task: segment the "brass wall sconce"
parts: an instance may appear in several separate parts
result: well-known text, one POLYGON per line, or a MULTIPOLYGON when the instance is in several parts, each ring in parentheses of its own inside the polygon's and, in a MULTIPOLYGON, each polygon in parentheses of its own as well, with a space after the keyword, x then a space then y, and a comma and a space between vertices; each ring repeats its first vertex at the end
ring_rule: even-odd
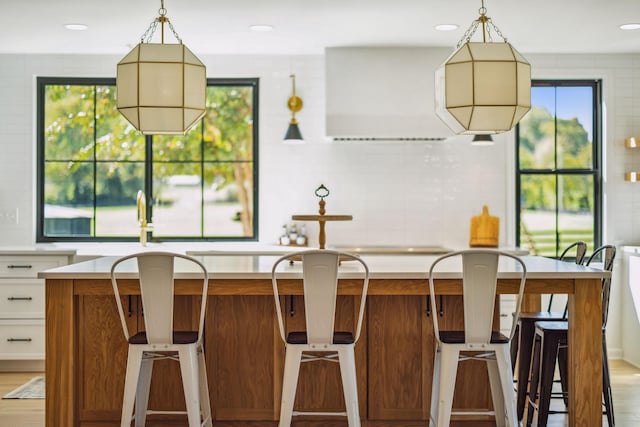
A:
POLYGON ((288 142, 303 142, 303 138, 299 128, 297 119, 295 118, 295 114, 301 110, 303 106, 303 102, 300 97, 296 96, 295 83, 295 75, 291 74, 290 76, 292 80, 292 96, 288 100, 287 105, 289 109, 292 113, 292 116, 287 130, 285 135, 284 140, 288 142))

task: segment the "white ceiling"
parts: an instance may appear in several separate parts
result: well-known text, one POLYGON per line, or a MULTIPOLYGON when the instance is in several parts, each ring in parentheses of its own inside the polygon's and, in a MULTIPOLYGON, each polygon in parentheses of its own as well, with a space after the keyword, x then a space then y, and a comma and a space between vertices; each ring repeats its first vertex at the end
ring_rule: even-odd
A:
MULTIPOLYGON (((196 54, 321 54, 326 46, 455 46, 473 20, 477 18, 481 0, 174 0, 165 0, 167 15, 185 44, 196 54), (275 30, 267 33, 252 32, 247 28, 253 24, 271 24, 275 30), (453 22, 460 27, 452 32, 437 32, 434 25, 453 22)), ((123 54, 136 44, 153 19, 158 16, 159 0, 0 0, 0 53, 99 53, 123 54), (68 23, 83 23, 90 27, 85 31, 68 31, 62 25, 68 23)), ((508 39, 520 52, 577 53, 640 53, 640 30, 623 31, 618 28, 621 23, 640 22, 640 0, 485 0, 488 15, 508 39)), ((164 41, 172 43, 176 40, 169 33, 164 41)), ((152 41, 160 42, 159 32, 152 41)))

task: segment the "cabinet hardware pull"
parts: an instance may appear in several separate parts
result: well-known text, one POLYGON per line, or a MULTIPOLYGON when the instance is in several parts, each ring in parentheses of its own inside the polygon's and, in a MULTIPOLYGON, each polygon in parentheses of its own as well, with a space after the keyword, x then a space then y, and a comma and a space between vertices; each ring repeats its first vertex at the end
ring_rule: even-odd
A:
POLYGON ((292 296, 288 297, 290 298, 290 317, 294 317, 295 313, 294 302, 294 297, 292 296))
POLYGON ((426 300, 426 316, 429 317, 430 317, 431 313, 431 304, 430 297, 431 296, 427 295, 426 300))
POLYGON ((132 307, 131 309, 132 303, 132 297, 130 294, 128 297, 128 317, 132 317, 132 307))
POLYGON ((33 340, 30 338, 9 338, 8 337, 7 342, 30 342, 33 340))
POLYGON ((443 296, 441 295, 439 296, 440 308, 439 313, 440 317, 443 317, 444 313, 443 302, 443 296))
POLYGON ((32 267, 32 265, 8 265, 7 268, 12 269, 31 269, 32 267))
POLYGON ((8 300, 11 301, 31 301, 34 299, 31 297, 8 297, 8 300))

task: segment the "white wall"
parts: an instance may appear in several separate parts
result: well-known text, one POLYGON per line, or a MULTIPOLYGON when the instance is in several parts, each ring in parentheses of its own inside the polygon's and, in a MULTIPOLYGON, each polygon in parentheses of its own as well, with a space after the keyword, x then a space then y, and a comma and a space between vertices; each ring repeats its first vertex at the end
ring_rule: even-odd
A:
MULTIPOLYGON (((514 245, 513 178, 514 158, 512 133, 497 136, 494 147, 475 147, 470 145, 470 137, 456 137, 444 142, 401 142, 385 143, 363 142, 327 142, 324 135, 324 56, 202 56, 209 77, 260 77, 259 223, 261 242, 275 243, 283 224, 294 214, 317 213, 317 198, 312 193, 321 182, 332 191, 326 202, 328 214, 353 214, 354 221, 330 223, 326 226, 329 245, 375 244, 412 245, 437 245, 454 248, 467 246, 470 216, 479 214, 484 203, 501 219, 500 241, 502 245, 514 245), (296 73, 297 92, 304 102, 304 109, 297 115, 306 144, 290 145, 281 143, 289 118, 286 102, 291 90, 290 72, 296 73)), ((0 55, 0 246, 27 245, 34 243, 35 205, 35 76, 74 76, 113 77, 119 57, 78 55, 0 55)), ((640 151, 624 149, 624 137, 640 134, 640 55, 526 55, 532 64, 533 78, 602 78, 605 107, 605 176, 604 242, 615 243, 640 243, 640 184, 627 183, 622 179, 625 170, 640 170, 640 151)), ((612 355, 622 356, 622 330, 639 322, 633 314, 626 317, 621 308, 623 295, 618 273, 614 273, 614 290, 608 334, 612 355)), ((317 226, 308 224, 311 241, 317 241, 317 226)), ((640 353, 629 359, 640 365, 640 353)))

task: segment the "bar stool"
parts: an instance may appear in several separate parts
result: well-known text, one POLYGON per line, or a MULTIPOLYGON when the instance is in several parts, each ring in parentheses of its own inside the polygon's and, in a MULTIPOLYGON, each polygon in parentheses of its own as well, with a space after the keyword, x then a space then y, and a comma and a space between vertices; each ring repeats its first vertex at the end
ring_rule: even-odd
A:
MULTIPOLYGON (((566 396, 568 391, 567 382, 568 321, 540 321, 535 323, 535 334, 529 383, 528 408, 526 427, 532 426, 534 411, 538 413, 537 426, 546 426, 549 414, 560 413, 567 413, 567 410, 550 410, 550 400, 552 396, 553 379, 557 360, 561 378, 563 394, 566 403, 566 396)), ((612 398, 606 341, 606 327, 608 315, 611 278, 602 279, 602 349, 603 393, 604 405, 608 423, 610 427, 615 425, 614 411, 612 398)), ((603 258, 603 270, 612 272, 616 251, 615 246, 605 245, 598 248, 589 258, 585 265, 589 265, 601 254, 603 258)))
MULTIPOLYGON (((548 306, 546 311, 538 312, 521 312, 517 320, 516 330, 512 341, 511 352, 511 363, 517 378, 517 411, 519 420, 523 419, 525 405, 527 400, 528 384, 528 380, 530 371, 535 330, 535 323, 538 321, 557 321, 566 320, 567 316, 566 306, 563 313, 552 311, 553 297, 553 293, 549 298, 548 306)), ((566 261, 574 248, 575 250, 575 264, 582 264, 586 253, 587 245, 584 241, 576 241, 563 250, 558 260, 566 261)))
MULTIPOLYGON (((285 362, 279 427, 289 427, 293 416, 304 415, 341 415, 347 417, 349 427, 360 427, 354 347, 360 336, 369 279, 369 272, 367 264, 356 256, 347 253, 330 250, 320 249, 299 252, 283 256, 274 263, 272 270, 272 283, 279 328, 281 337, 285 344, 285 362), (301 362, 324 360, 339 362, 346 410, 345 412, 306 412, 293 410, 300 367, 301 362), (286 336, 278 288, 278 277, 285 274, 284 268, 278 271, 279 265, 286 261, 288 264, 301 259, 302 263, 306 330, 289 332, 286 336), (338 277, 338 268, 341 261, 350 261, 344 269, 351 273, 350 277, 362 278, 362 290, 358 317, 355 331, 334 331, 338 277), (303 352, 322 352, 322 356, 303 354, 303 352), (359 263, 362 268, 352 267, 352 261, 359 263)), ((294 268, 290 266, 289 271, 294 268)))
MULTIPOLYGON (((129 427, 134 419, 136 427, 144 427, 147 414, 167 414, 186 413, 189 427, 212 427, 212 420, 203 346, 203 333, 208 285, 208 273, 203 264, 194 258, 180 254, 153 251, 134 254, 117 259, 111 267, 111 279, 124 334, 129 345, 121 419, 121 427, 129 427), (174 289, 174 264, 179 259, 183 259, 194 265, 197 279, 202 279, 202 299, 198 331, 173 331, 174 289), (154 360, 167 359, 178 361, 180 365, 186 408, 185 412, 151 410, 147 408, 154 360), (144 315, 145 331, 130 336, 120 297, 118 282, 118 267, 125 262, 132 259, 136 260, 144 315), (132 417, 135 403, 135 412, 132 417)), ((135 272, 135 269, 127 269, 126 273, 135 272)), ((120 269, 124 276, 124 266, 120 269)))
POLYGON ((429 287, 431 307, 435 313, 436 307, 434 277, 438 279, 437 266, 444 262, 451 263, 454 257, 461 259, 463 276, 462 285, 463 291, 464 331, 450 331, 440 330, 438 324, 438 316, 433 316, 434 330, 436 341, 430 423, 430 427, 448 427, 450 423, 458 362, 466 360, 483 360, 487 362, 496 423, 498 427, 506 426, 513 427, 518 426, 512 370, 509 359, 509 345, 514 332, 522 300, 526 277, 526 266, 520 258, 508 253, 490 249, 471 249, 447 254, 436 259, 429 269, 429 287), (509 261, 519 266, 519 274, 512 278, 520 280, 516 304, 516 315, 513 320, 511 332, 508 337, 497 331, 493 331, 493 324, 499 261, 509 261))

